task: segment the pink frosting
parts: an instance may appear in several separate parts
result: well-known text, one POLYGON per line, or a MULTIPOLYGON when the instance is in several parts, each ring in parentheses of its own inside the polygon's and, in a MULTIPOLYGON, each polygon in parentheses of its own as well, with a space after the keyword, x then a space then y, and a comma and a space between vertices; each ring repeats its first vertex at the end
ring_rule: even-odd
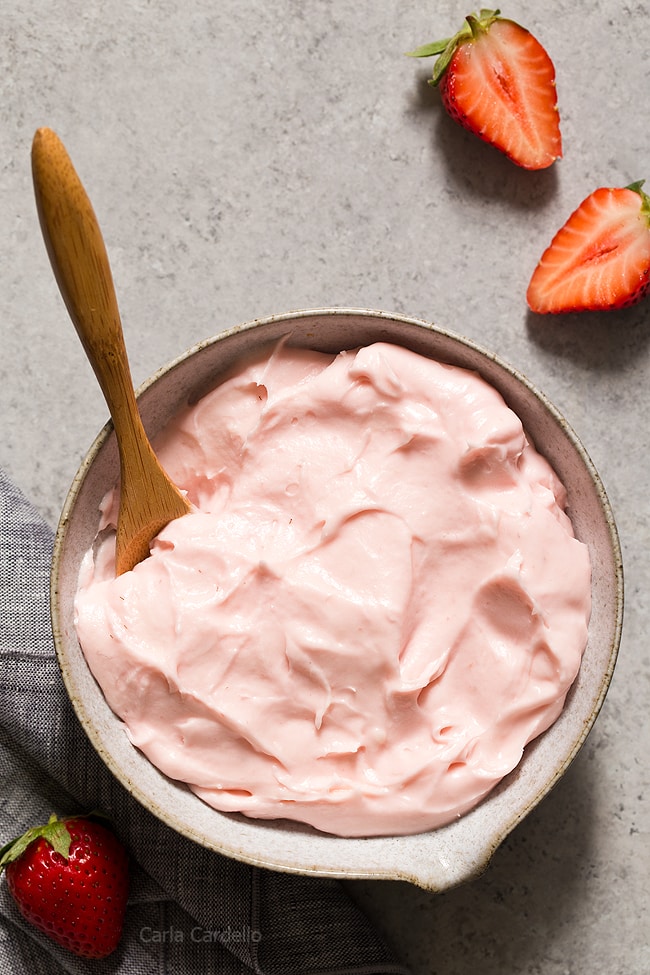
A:
MULTIPOLYGON (((548 464, 527 440, 520 421, 494 389, 473 373, 433 361, 396 346, 381 343, 333 357, 279 346, 270 355, 250 363, 176 418, 155 445, 172 479, 185 490, 196 510, 168 525, 153 543, 151 557, 117 579, 114 575, 114 533, 104 531, 84 562, 76 604, 78 636, 92 671, 135 745, 160 769, 218 809, 261 818, 291 818, 342 836, 401 834, 439 827, 470 809, 519 763, 525 745, 557 719, 585 648, 590 607, 590 568, 587 547, 575 538, 565 510, 565 490, 548 464)), ((107 498, 102 528, 114 522, 114 498, 107 498)))

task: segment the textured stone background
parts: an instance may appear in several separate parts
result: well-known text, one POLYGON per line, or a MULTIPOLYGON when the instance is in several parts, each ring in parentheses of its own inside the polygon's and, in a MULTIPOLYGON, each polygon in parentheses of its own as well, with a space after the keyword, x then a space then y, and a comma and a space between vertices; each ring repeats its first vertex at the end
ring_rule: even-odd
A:
POLYGON ((588 742, 562 782, 501 848, 483 878, 438 897, 400 883, 352 882, 349 887, 418 975, 640 975, 650 970, 647 934, 650 866, 648 836, 648 596, 650 581, 648 482, 650 301, 621 314, 572 316, 546 320, 527 313, 524 292, 538 256, 569 213, 596 185, 623 185, 650 175, 648 3, 513 2, 504 11, 527 25, 547 47, 556 65, 565 157, 549 171, 527 174, 456 126, 441 112, 437 95, 426 83, 431 64, 406 59, 402 52, 455 31, 470 8, 449 0, 416 4, 395 0, 185 0, 68 0, 64 3, 0 0, 0 463, 54 524, 77 465, 106 418, 106 408, 55 287, 35 215, 29 163, 32 132, 46 124, 62 136, 95 205, 111 257, 136 384, 195 342, 236 323, 292 309, 330 305, 374 307, 431 320, 489 347, 526 374, 566 414, 600 471, 617 517, 626 568, 626 619, 620 657, 609 696, 588 742))

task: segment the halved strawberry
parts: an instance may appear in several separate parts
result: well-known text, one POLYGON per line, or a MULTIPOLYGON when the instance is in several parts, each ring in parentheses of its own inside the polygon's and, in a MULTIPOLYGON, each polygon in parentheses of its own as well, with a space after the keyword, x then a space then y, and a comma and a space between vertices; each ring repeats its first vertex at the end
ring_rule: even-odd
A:
POLYGON ((451 38, 423 46, 408 54, 414 57, 440 56, 435 64, 430 85, 439 86, 444 106, 451 117, 464 127, 504 153, 516 164, 527 169, 545 169, 562 155, 562 148, 553 63, 542 45, 530 32, 513 21, 499 16, 500 10, 481 9, 480 13, 468 15, 460 31, 451 38))
POLYGON ((571 215, 542 256, 532 276, 527 293, 528 306, 537 313, 557 313, 590 310, 607 310, 630 306, 641 300, 650 287, 650 197, 642 191, 643 180, 624 188, 601 187, 590 194, 571 215))

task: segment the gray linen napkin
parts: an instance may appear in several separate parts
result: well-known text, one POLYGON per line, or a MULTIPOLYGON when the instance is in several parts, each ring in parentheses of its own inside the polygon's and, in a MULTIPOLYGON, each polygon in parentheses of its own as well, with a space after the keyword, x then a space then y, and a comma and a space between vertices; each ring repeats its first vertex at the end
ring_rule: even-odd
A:
POLYGON ((2 880, 0 884, 0 973, 50 975, 112 972, 124 975, 170 975, 192 972, 233 975, 408 975, 337 881, 296 876, 253 868, 206 850, 176 834, 140 806, 115 779, 93 750, 68 700, 54 654, 49 619, 49 578, 53 531, 0 470, 0 845, 50 815, 101 809, 112 817, 117 831, 129 849, 133 860, 131 892, 122 945, 108 960, 87 962, 57 947, 22 920, 2 880))

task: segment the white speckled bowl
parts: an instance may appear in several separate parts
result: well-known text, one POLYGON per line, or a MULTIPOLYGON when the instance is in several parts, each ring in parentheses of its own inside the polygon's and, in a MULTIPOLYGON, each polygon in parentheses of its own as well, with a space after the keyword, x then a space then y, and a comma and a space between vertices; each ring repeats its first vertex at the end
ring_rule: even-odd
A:
POLYGON ((58 659, 72 703, 93 745, 117 778, 148 809, 180 833, 209 848, 256 865, 291 872, 353 878, 403 879, 432 890, 443 890, 480 874, 503 839, 558 781, 582 745, 605 698, 617 656, 622 621, 623 587, 620 548, 611 510, 598 475, 584 449, 561 415, 524 377, 473 343, 423 322, 385 313, 351 309, 328 309, 292 313, 242 325, 201 343, 147 381, 138 397, 145 427, 153 436, 182 403, 208 388, 233 361, 263 344, 289 334, 291 344, 332 352, 381 340, 397 343, 429 356, 478 371, 497 388, 521 418, 532 441, 549 460, 568 489, 569 511, 577 536, 589 546, 593 569, 593 609, 582 667, 559 720, 526 749, 522 762, 477 808, 449 826, 423 834, 386 838, 344 839, 318 833, 311 828, 284 821, 257 821, 212 810, 183 785, 166 778, 130 743, 120 720, 110 711, 82 656, 73 625, 73 601, 80 561, 96 534, 99 501, 116 479, 119 461, 110 423, 100 433, 77 474, 64 507, 56 539, 52 573, 52 619, 58 659))

